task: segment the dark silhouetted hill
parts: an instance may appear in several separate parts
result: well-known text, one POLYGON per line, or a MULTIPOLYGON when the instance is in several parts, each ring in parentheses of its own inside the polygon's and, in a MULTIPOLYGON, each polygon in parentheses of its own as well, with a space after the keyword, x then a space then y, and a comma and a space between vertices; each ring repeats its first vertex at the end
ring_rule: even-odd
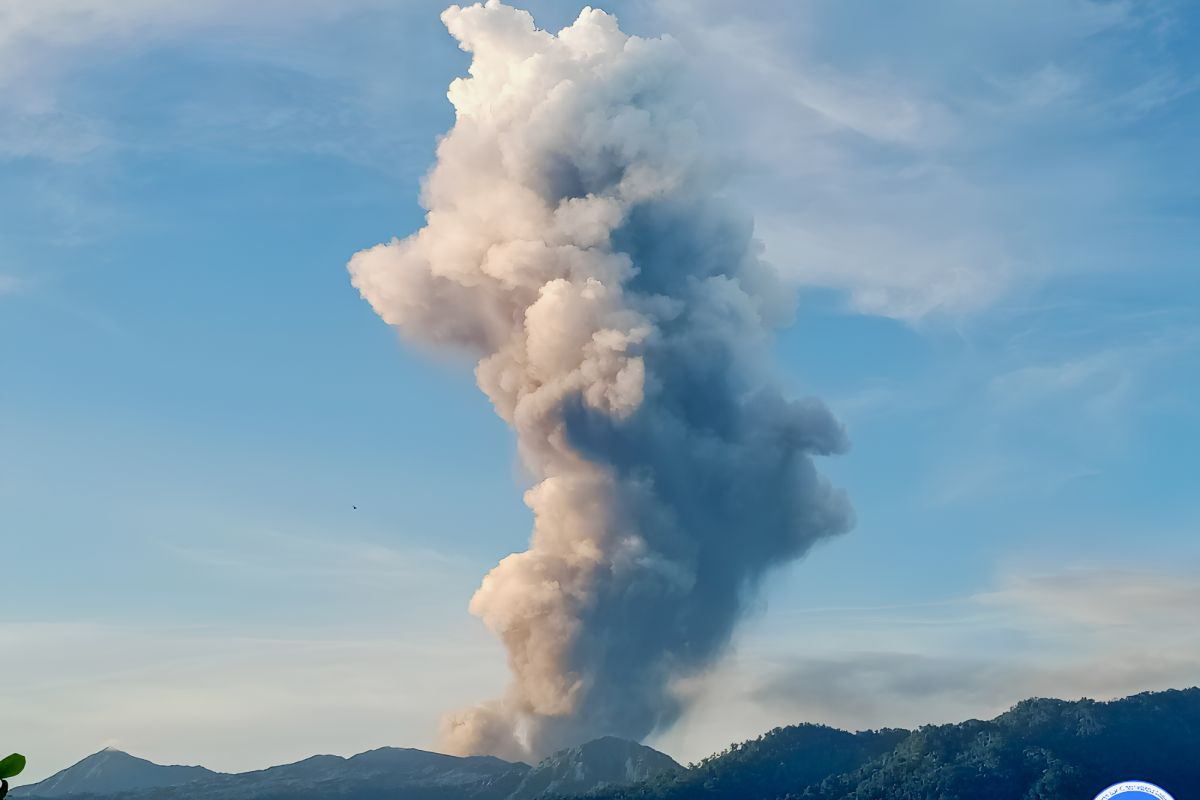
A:
POLYGON ((1144 694, 1109 702, 1032 699, 991 720, 922 727, 915 731, 889 729, 854 733, 808 724, 776 729, 750 741, 734 745, 685 770, 664 754, 632 742, 607 737, 556 753, 534 767, 490 757, 457 757, 410 749, 382 748, 348 758, 326 755, 246 774, 218 774, 200 767, 164 767, 111 749, 98 753, 40 783, 13 790, 17 800, 293 800, 299 798, 346 800, 543 800, 567 796, 592 800, 1075 800, 1089 797, 1120 780, 1140 779, 1159 784, 1182 800, 1200 794, 1200 688, 1144 694))
POLYGON ((622 788, 596 791, 588 797, 616 800, 681 800, 695 798, 710 798, 724 800, 748 800, 759 797, 775 798, 791 791, 796 787, 806 787, 833 775, 851 771, 892 750, 910 734, 905 730, 887 730, 852 733, 820 725, 803 724, 773 730, 754 739, 738 744, 705 759, 682 773, 661 776, 657 779, 622 788))
POLYGON ((780 729, 711 757, 683 775, 590 794, 590 800, 990 800, 1073 800, 1093 797, 1104 788, 1121 780, 1142 779, 1158 784, 1181 799, 1200 791, 1200 688, 1137 695, 1111 702, 1028 699, 993 720, 924 727, 911 733, 895 730, 854 734, 809 725, 780 729))
POLYGON ((535 767, 487 756, 458 757, 412 749, 380 748, 348 758, 322 754, 294 763, 238 774, 221 774, 195 767, 162 767, 111 749, 94 755, 48 780, 16 790, 17 800, 39 800, 45 798, 80 800, 287 800, 294 798, 337 798, 347 800, 532 800, 554 794, 576 793, 653 778, 664 771, 679 771, 683 768, 663 753, 633 742, 609 737, 555 753, 535 767), (124 767, 118 774, 113 767, 124 767))
POLYGON ((208 780, 220 774, 199 766, 169 766, 159 765, 112 748, 106 748, 36 784, 15 789, 11 794, 18 798, 35 795, 45 798, 59 798, 81 794, 113 795, 140 790, 178 786, 199 780, 208 780))

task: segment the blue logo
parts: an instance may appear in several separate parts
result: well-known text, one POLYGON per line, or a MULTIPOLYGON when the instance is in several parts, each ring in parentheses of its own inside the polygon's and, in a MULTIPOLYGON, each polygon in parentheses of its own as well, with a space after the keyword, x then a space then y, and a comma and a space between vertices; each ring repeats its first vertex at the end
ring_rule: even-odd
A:
POLYGON ((1125 781, 1108 787, 1096 796, 1094 800, 1175 800, 1168 792, 1154 784, 1142 781, 1125 781))

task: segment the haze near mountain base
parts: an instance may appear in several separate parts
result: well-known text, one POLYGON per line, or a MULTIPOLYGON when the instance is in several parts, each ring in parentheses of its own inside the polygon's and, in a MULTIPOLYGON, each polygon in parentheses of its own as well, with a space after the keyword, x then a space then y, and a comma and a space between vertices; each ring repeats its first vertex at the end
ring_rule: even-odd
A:
POLYGON ((810 456, 837 453, 847 446, 842 428, 817 400, 788 400, 774 385, 767 360, 772 330, 790 320, 793 298, 760 257, 750 218, 723 198, 687 81, 686 59, 672 40, 626 36, 611 15, 589 8, 556 35, 536 28, 530 14, 494 1, 445 11, 442 21, 472 58, 469 74, 449 86, 456 117, 422 189, 427 224, 413 235, 357 253, 348 264, 353 283, 381 317, 412 341, 473 353, 478 384, 517 435, 520 457, 534 484, 524 497, 536 520, 528 550, 507 557, 487 575, 469 606, 505 643, 513 678, 505 697, 447 718, 444 746, 453 751, 534 760, 551 751, 606 735, 638 739, 675 721, 683 706, 672 684, 711 665, 727 643, 745 603, 770 567, 802 555, 816 541, 851 527, 849 502, 817 474, 810 456))

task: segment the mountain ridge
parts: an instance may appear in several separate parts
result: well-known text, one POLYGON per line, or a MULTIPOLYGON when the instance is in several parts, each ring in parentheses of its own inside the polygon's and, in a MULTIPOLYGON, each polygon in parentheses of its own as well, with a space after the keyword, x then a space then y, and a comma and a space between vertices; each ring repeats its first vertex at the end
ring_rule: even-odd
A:
POLYGON ((39 783, 13 789, 18 800, 51 800, 118 797, 140 800, 268 800, 312 793, 342 797, 375 798, 401 791, 414 800, 450 798, 476 798, 480 800, 534 800, 561 789, 580 792, 655 777, 660 770, 682 770, 669 756, 635 742, 608 737, 557 752, 533 767, 522 762, 508 762, 493 756, 454 756, 411 748, 381 747, 348 757, 319 754, 295 762, 239 773, 220 773, 200 767, 165 767, 111 748, 95 753, 39 783), (96 763, 137 768, 124 783, 112 770, 98 779, 96 763))
POLYGON ((992 719, 923 726, 915 730, 887 729, 851 732, 809 723, 779 728, 729 747, 686 769, 655 749, 609 736, 557 752, 533 767, 488 756, 457 757, 408 748, 385 747, 346 757, 326 755, 246 773, 222 774, 200 767, 164 767, 114 750, 101 751, 37 784, 16 789, 21 800, 109 800, 291 800, 303 794, 347 800, 541 800, 582 796, 594 800, 928 800, 1065 800, 1090 796, 1121 780, 1139 779, 1157 783, 1180 798, 1200 784, 1200 687, 1138 694, 1112 701, 1030 698, 992 719), (113 773, 94 769, 105 761, 134 767, 139 780, 146 781, 146 764, 173 785, 96 791, 97 786, 112 786, 113 773), (84 785, 88 774, 100 781, 84 785))
POLYGON ((107 792, 134 791, 180 785, 221 775, 202 766, 162 765, 131 755, 110 746, 101 750, 35 784, 15 788, 9 793, 16 797, 33 797, 32 787, 38 787, 37 798, 58 798, 86 794, 103 794, 107 792))
POLYGON ((1181 799, 1200 786, 1200 760, 1195 757, 1200 740, 1200 687, 1143 693, 1111 701, 1030 698, 992 719, 924 726, 912 731, 889 729, 851 734, 822 726, 804 725, 779 728, 709 757, 681 775, 588 793, 589 800, 929 800, 1072 800, 1094 796, 1106 787, 1124 780, 1145 780, 1159 785, 1181 799), (865 736, 883 749, 872 756, 870 747, 853 750, 852 739, 865 736), (822 737, 842 750, 812 749, 812 743, 822 737), (839 764, 831 764, 830 752, 844 755, 839 764))

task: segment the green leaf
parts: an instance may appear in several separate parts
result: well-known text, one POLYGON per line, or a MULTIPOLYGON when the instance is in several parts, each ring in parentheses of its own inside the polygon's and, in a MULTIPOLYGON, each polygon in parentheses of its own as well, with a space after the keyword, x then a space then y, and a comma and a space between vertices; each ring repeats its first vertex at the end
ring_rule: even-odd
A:
POLYGON ((13 777, 21 773, 26 765, 26 758, 20 754, 14 753, 0 760, 0 779, 5 779, 13 777))

